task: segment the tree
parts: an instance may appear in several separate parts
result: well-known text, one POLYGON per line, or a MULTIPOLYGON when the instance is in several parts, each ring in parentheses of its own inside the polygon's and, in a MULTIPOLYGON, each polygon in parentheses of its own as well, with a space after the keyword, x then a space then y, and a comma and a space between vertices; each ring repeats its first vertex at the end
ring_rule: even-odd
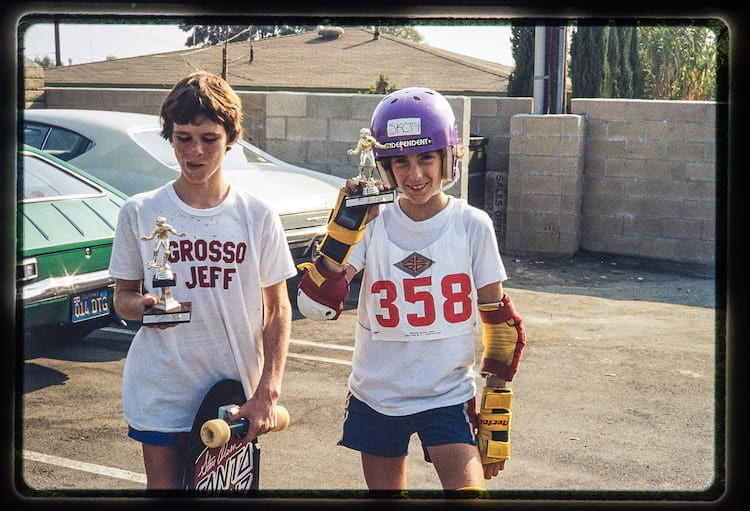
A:
POLYGON ((654 99, 708 100, 716 98, 716 73, 718 41, 717 33, 721 28, 690 26, 652 25, 639 27, 640 57, 644 71, 644 95, 654 99))
POLYGON ((725 26, 663 25, 646 25, 620 26, 609 24, 600 26, 579 25, 572 38, 569 66, 573 97, 596 97, 705 100, 716 99, 716 79, 717 49, 721 49, 719 41, 725 41, 725 26))
POLYGON ((509 78, 508 85, 508 96, 517 97, 527 97, 533 95, 534 41, 534 25, 517 25, 513 24, 511 28, 511 45, 512 53, 515 63, 515 67, 509 78))
POLYGON ((46 69, 54 66, 54 64, 50 58, 49 56, 45 56, 42 58, 37 57, 33 59, 35 63, 39 65, 43 68, 46 69))
POLYGON ((183 31, 190 32, 190 36, 186 40, 185 45, 189 47, 196 46, 209 46, 218 44, 231 39, 232 42, 238 42, 279 35, 285 35, 314 30, 313 26, 297 25, 205 25, 183 24, 178 27, 183 31))
POLYGON ((413 26, 379 26, 378 30, 382 33, 408 40, 413 42, 420 43, 424 40, 422 36, 413 26))
POLYGON ((607 49, 604 26, 592 25, 579 25, 573 33, 571 40, 569 71, 572 87, 572 97, 602 97, 602 80, 607 71, 605 54, 607 49))
POLYGON ((628 50, 628 58, 632 72, 632 95, 627 97, 636 98, 643 98, 643 70, 640 59, 639 44, 638 30, 635 26, 630 28, 630 36, 628 50))
POLYGON ((618 68, 619 72, 616 78, 617 97, 622 98, 633 98, 633 83, 634 75, 629 52, 630 50, 630 43, 635 27, 625 26, 616 27, 619 52, 618 68))
POLYGON ((606 58, 603 67, 601 89, 601 97, 612 98, 619 97, 618 92, 618 86, 621 61, 620 44, 617 27, 611 26, 604 27, 605 34, 606 48, 605 52, 606 58))
POLYGON ((385 74, 381 72, 378 77, 376 81, 365 93, 372 94, 388 94, 398 89, 398 87, 394 85, 389 85, 388 78, 385 74))

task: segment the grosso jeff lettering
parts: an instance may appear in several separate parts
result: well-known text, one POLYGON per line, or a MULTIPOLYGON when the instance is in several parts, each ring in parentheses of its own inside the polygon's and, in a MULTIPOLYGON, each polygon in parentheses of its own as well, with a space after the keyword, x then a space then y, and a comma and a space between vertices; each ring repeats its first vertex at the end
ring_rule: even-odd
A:
MULTIPOLYGON (((247 252, 247 244, 243 242, 224 241, 216 240, 207 241, 202 239, 193 240, 188 239, 170 241, 170 255, 168 259, 170 263, 184 262, 209 263, 221 263, 238 265, 244 262, 247 252)), ((191 289, 196 287, 207 288, 213 288, 220 287, 227 290, 237 271, 236 267, 226 267, 215 264, 195 264, 189 266, 189 274, 185 282, 186 288, 191 289)))

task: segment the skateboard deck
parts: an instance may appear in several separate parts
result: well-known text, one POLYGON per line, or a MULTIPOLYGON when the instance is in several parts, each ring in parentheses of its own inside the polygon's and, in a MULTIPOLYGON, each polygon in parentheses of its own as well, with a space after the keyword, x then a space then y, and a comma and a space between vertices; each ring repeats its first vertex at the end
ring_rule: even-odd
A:
POLYGON ((201 438, 201 429, 204 423, 218 417, 220 407, 234 404, 239 405, 245 403, 246 399, 241 383, 235 380, 222 380, 214 385, 206 395, 196 414, 188 441, 183 481, 185 489, 210 493, 228 490, 244 492, 257 492, 260 463, 260 450, 255 439, 247 442, 241 438, 231 437, 227 443, 216 447, 206 447, 201 438))

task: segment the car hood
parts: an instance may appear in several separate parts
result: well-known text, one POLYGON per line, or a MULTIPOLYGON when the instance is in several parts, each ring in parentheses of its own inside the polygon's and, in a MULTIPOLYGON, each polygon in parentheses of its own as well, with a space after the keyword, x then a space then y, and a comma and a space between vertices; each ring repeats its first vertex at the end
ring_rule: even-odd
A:
POLYGON ((338 192, 337 188, 320 180, 299 174, 274 171, 250 170, 245 169, 237 171, 225 168, 224 173, 227 180, 232 184, 270 203, 279 215, 285 215, 311 211, 329 210, 334 207, 338 192))
POLYGON ((74 201, 42 201, 23 204, 20 209, 24 257, 34 256, 54 249, 55 251, 111 243, 117 223, 117 216, 123 200, 101 197, 74 201))

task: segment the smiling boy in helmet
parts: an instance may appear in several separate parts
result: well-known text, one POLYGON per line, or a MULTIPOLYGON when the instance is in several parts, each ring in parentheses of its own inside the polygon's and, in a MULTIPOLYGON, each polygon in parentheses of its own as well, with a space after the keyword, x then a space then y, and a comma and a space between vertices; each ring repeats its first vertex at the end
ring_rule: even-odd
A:
MULTIPOLYGON (((458 178, 461 153, 455 117, 447 100, 434 90, 416 87, 398 90, 383 98, 372 115, 371 134, 380 144, 374 147, 376 161, 386 188, 399 187, 400 193, 397 203, 361 209, 359 218, 337 206, 330 218, 327 236, 320 246, 321 257, 307 266, 298 291, 298 307, 305 316, 315 319, 336 319, 340 315, 352 276, 363 270, 358 306, 355 342, 341 445, 360 451, 366 482, 370 490, 404 491, 406 487, 406 458, 411 434, 419 434, 426 459, 433 463, 445 491, 472 489, 472 495, 486 495, 484 480, 496 476, 509 458, 510 407, 512 392, 508 386, 517 370, 525 340, 522 322, 501 284, 507 277, 498 249, 491 219, 486 213, 444 193, 458 178), (480 371, 486 379, 477 416, 473 336, 477 322, 482 322, 484 347, 480 371)), ((359 184, 350 179, 339 197, 358 192, 359 184)))

